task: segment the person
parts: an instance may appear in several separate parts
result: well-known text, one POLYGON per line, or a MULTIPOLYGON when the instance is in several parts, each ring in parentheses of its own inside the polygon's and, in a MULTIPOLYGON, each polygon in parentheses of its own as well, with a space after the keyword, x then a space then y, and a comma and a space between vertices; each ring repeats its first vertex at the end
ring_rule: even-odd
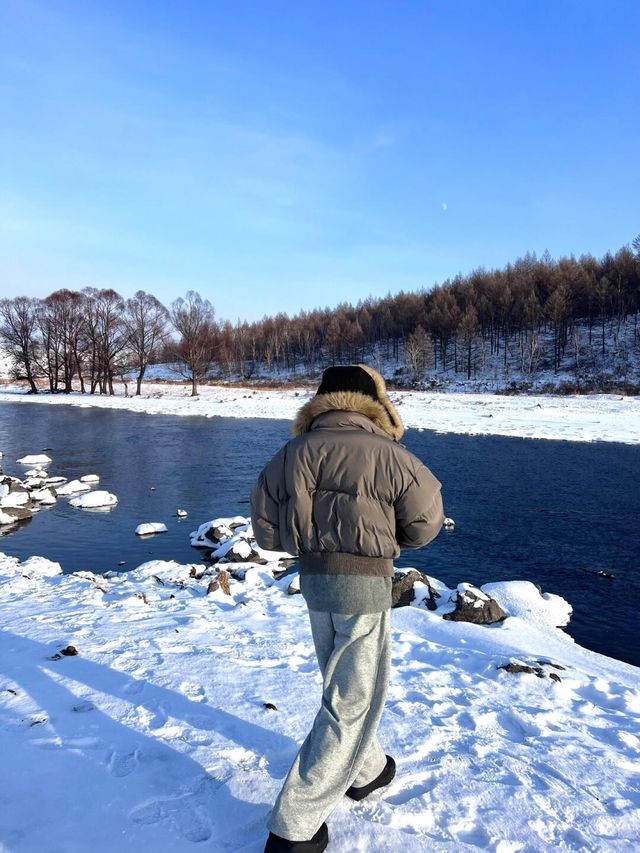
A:
POLYGON ((393 562, 403 548, 420 548, 435 539, 444 521, 440 480, 399 441, 405 431, 400 416, 388 397, 383 376, 363 363, 326 368, 316 395, 300 408, 293 423, 293 438, 283 445, 260 473, 251 493, 251 516, 254 535, 261 549, 287 552, 297 557, 301 591, 306 603, 317 660, 323 679, 321 706, 287 776, 266 823, 269 833, 264 853, 319 853, 329 845, 326 819, 344 794, 357 801, 389 783, 395 775, 395 762, 380 746, 377 731, 385 702, 391 666, 391 634, 390 617, 393 562))

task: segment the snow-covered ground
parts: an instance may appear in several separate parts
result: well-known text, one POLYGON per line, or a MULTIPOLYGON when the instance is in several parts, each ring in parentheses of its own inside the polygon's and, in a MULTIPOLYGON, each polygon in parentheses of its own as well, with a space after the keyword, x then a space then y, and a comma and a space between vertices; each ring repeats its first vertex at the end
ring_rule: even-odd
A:
MULTIPOLYGON (((552 439, 640 443, 640 397, 602 394, 561 396, 553 395, 504 395, 484 393, 422 392, 398 391, 390 394, 408 428, 478 435, 497 435, 552 439)), ((29 404, 70 405, 128 410, 155 414, 269 418, 292 419, 299 407, 315 393, 307 388, 276 390, 201 385, 199 397, 191 398, 189 387, 178 384, 144 384, 141 397, 85 395, 78 393, 53 395, 46 393, 27 395, 22 387, 14 387, 0 392, 0 402, 11 400, 29 404)))
MULTIPOLYGON (((290 576, 274 579, 275 555, 258 552, 270 562, 224 564, 236 576, 216 587, 217 567, 155 561, 125 573, 60 575, 60 566, 41 558, 0 557, 0 748, 4 764, 0 782, 0 850, 16 853, 114 853, 184 853, 189 850, 262 852, 266 835, 264 821, 320 702, 321 686, 304 602, 290 576)), ((505 609, 509 618, 489 626, 443 620, 451 591, 434 579, 429 579, 440 595, 436 611, 425 607, 426 584, 416 584, 417 597, 410 606, 393 610, 393 674, 379 735, 386 751, 396 757, 398 773, 391 785, 358 803, 343 797, 328 820, 331 852, 446 851, 637 851, 640 837, 640 669, 583 649, 556 625, 566 623, 571 608, 560 598, 524 582, 487 584, 483 589, 505 609), (541 675, 500 669, 508 662, 534 665, 541 675)), ((232 531, 237 542, 254 544, 248 526, 232 531)), ((239 519, 216 520, 223 530, 239 519)))

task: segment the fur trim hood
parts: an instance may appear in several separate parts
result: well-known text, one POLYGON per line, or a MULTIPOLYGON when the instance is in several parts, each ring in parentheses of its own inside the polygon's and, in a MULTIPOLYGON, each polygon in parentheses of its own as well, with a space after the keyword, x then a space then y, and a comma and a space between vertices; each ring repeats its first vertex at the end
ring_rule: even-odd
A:
POLYGON ((313 420, 322 413, 335 410, 356 412, 365 415, 395 441, 399 441, 404 433, 404 426, 398 413, 388 397, 384 379, 381 374, 364 364, 358 364, 374 379, 378 401, 364 393, 353 391, 335 391, 324 394, 318 394, 302 406, 297 413, 292 426, 293 436, 299 436, 309 431, 313 420))

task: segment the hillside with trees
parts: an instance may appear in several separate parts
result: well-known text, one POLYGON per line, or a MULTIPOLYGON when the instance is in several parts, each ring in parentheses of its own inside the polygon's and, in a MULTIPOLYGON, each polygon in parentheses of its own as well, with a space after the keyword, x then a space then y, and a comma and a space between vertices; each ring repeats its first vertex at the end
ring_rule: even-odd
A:
POLYGON ((19 297, 0 299, 0 343, 10 360, 12 378, 26 382, 33 394, 43 388, 54 392, 114 393, 114 382, 133 383, 137 394, 145 377, 190 381, 193 395, 202 381, 259 382, 314 380, 326 365, 358 361, 371 363, 398 385, 425 388, 609 391, 636 393, 640 390, 640 234, 631 244, 598 259, 590 255, 552 259, 547 252, 540 259, 531 253, 500 270, 479 269, 418 291, 398 293, 294 314, 279 313, 254 322, 216 320, 213 303, 192 291, 165 308, 152 294, 139 291, 129 300, 110 289, 58 290, 44 299, 19 297))

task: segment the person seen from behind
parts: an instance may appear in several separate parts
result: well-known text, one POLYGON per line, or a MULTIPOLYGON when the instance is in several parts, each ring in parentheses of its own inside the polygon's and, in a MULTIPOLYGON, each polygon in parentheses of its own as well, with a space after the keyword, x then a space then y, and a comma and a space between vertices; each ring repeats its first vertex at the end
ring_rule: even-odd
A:
POLYGON ((293 424, 293 436, 264 467, 251 493, 251 517, 255 539, 262 549, 288 552, 298 558, 300 588, 307 605, 312 636, 323 683, 321 705, 267 818, 268 837, 264 853, 320 853, 328 846, 327 818, 343 795, 357 801, 391 782, 397 769, 393 758, 385 753, 376 735, 386 699, 391 663, 391 593, 394 562, 402 548, 420 548, 435 539, 444 522, 441 483, 428 468, 399 442, 405 428, 388 396, 383 376, 365 364, 326 368, 316 395, 299 409, 293 424))

